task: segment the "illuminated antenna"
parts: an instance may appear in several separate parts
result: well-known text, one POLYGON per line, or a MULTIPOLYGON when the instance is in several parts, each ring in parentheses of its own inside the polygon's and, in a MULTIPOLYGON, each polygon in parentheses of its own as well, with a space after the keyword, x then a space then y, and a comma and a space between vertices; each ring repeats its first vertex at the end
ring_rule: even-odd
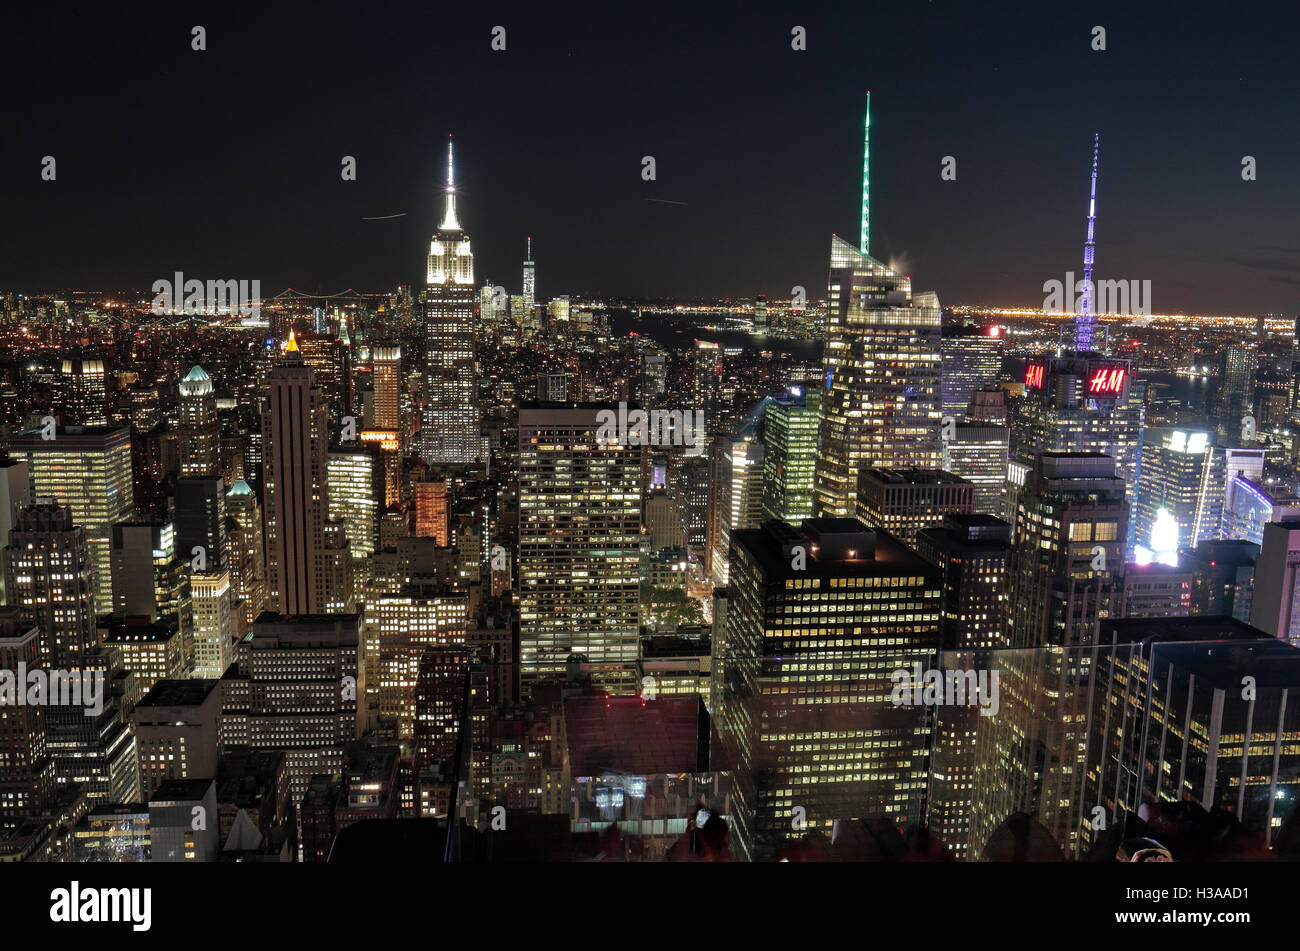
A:
POLYGON ((456 216, 455 205, 454 171, 452 138, 449 134, 447 165, 447 183, 445 191, 446 197, 446 210, 440 230, 461 230, 456 216))
POLYGON ((868 89, 864 129, 864 148, 862 182, 862 195, 859 250, 864 255, 869 252, 869 193, 870 189, 869 180, 870 100, 870 92, 868 89))
POLYGON ((1084 255, 1083 289, 1080 304, 1080 311, 1076 318, 1076 350, 1081 351, 1091 350, 1096 319, 1093 313, 1092 284, 1095 247, 1094 239, 1096 190, 1099 148, 1099 133, 1095 133, 1087 234, 1084 255))

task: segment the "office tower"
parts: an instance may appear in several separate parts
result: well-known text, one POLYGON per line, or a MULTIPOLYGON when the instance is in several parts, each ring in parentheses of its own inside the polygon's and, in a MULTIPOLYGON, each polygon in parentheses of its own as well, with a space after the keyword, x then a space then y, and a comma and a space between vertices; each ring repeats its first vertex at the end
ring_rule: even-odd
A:
POLYGON ((309 785, 299 807, 301 834, 299 851, 304 862, 324 862, 328 860, 336 833, 335 817, 340 798, 339 786, 326 773, 310 777, 309 785))
POLYGON ((199 366, 194 366, 180 382, 180 414, 178 431, 181 478, 204 478, 219 476, 221 427, 217 411, 213 385, 207 373, 199 366))
MULTIPOLYGON (((0 456, 0 543, 7 544, 10 532, 16 523, 20 509, 30 501, 30 488, 26 461, 0 456)), ((0 604, 12 604, 5 586, 3 571, 0 571, 0 604)))
MULTIPOLYGON (((914 548, 918 554, 939 569, 940 579, 943 654, 939 665, 946 673, 990 667, 991 650, 1008 647, 1005 625, 1006 576, 1011 526, 1004 521, 988 514, 947 514, 940 525, 919 530, 914 548)), ((927 802, 926 825, 950 848, 955 858, 967 859, 973 816, 986 806, 975 797, 976 751, 983 711, 977 706, 939 706, 934 715, 930 790, 927 802)))
POLYGON ((1043 452, 1099 452, 1116 458, 1117 470, 1131 496, 1135 488, 1139 447, 1141 443, 1143 407, 1132 391, 1132 373, 1128 361, 1069 353, 1060 357, 1036 358, 1026 367, 1024 396, 1017 401, 1012 413, 1012 454, 1028 461, 1043 452))
POLYGON ((237 653, 237 661, 223 677, 222 747, 237 745, 284 752, 292 802, 301 802, 313 775, 321 772, 338 778, 343 768, 343 745, 359 736, 358 697, 365 696, 364 669, 359 663, 361 616, 357 614, 287 616, 267 611, 261 615, 237 653))
POLYGON ((1137 546, 1151 552, 1176 552, 1182 546, 1194 544, 1201 532, 1205 483, 1209 477, 1210 451, 1208 433, 1168 428, 1154 428, 1144 432, 1140 468, 1133 508, 1134 538, 1137 546))
POLYGON ((1012 647, 1053 649, 1018 652, 1003 663, 1003 708, 993 729, 1001 738, 992 745, 1004 751, 1019 743, 1042 749, 1039 765, 1018 763, 1001 777, 986 777, 981 788, 997 783, 995 807, 1003 816, 1018 808, 1035 816, 1067 854, 1073 854, 1085 814, 1081 797, 1087 737, 1078 729, 1080 711, 1087 709, 1090 668, 1086 649, 1097 644, 1099 623, 1122 613, 1125 540, 1128 514, 1123 480, 1116 474, 1115 460, 1101 453, 1040 453, 1017 500, 1008 572, 1008 638, 1012 647))
POLYGON ((350 545, 352 558, 359 560, 367 558, 376 550, 379 516, 383 510, 385 493, 383 463, 379 451, 365 448, 330 450, 327 457, 328 508, 330 520, 342 524, 350 545))
POLYGON ((914 550, 940 570, 943 649, 963 651, 1009 647, 1005 627, 1007 566, 1011 540, 1011 526, 1001 519, 984 513, 945 514, 939 524, 918 530, 914 550))
POLYGON ((826 517, 855 515, 857 477, 862 468, 937 468, 941 462, 940 310, 933 294, 912 294, 910 281, 837 237, 832 239, 827 342, 824 357, 826 382, 820 406, 821 422, 815 489, 815 510, 826 517))
POLYGON ((71 510, 64 505, 36 504, 20 508, 17 522, 11 531, 4 552, 6 587, 12 604, 19 608, 24 619, 38 628, 41 663, 52 668, 75 667, 95 645, 96 597, 93 590, 91 562, 85 530, 74 524, 71 510))
POLYGON ((742 529, 757 527, 763 520, 763 474, 764 446, 749 433, 732 437, 720 437, 710 448, 709 545, 706 570, 716 585, 727 585, 729 576, 729 555, 734 533, 742 529))
POLYGON ((356 607, 356 569, 344 523, 329 521, 325 525, 320 548, 316 555, 320 585, 318 590, 323 614, 351 613, 356 607))
POLYGON ((710 455, 688 456, 681 454, 672 454, 669 459, 668 488, 680 507, 688 550, 703 565, 706 561, 710 505, 709 481, 711 466, 710 455))
POLYGON ((235 626, 233 596, 230 569, 203 573, 196 572, 191 575, 191 587, 193 611, 193 678, 219 679, 234 660, 234 636, 235 626))
POLYGON ((646 525, 650 551, 658 551, 662 549, 684 549, 685 536, 683 527, 682 514, 676 501, 665 490, 655 490, 646 500, 646 525))
POLYGON ((468 599, 465 591, 426 578, 415 580, 396 594, 379 595, 367 602, 363 635, 367 647, 378 645, 378 726, 390 735, 406 740, 413 739, 416 719, 416 698, 421 662, 427 648, 463 646, 468 622, 468 599))
POLYGON ((268 399, 262 422, 265 451, 265 537, 268 582, 267 605, 289 615, 323 613, 324 603, 321 562, 328 505, 326 472, 328 440, 323 396, 312 369, 303 364, 292 334, 281 362, 268 376, 268 399))
POLYGON ((1100 805, 1109 823, 1122 823, 1125 813, 1147 814, 1153 803, 1169 804, 1192 801, 1207 809, 1228 812, 1241 824, 1235 835, 1238 851, 1244 843, 1267 849, 1290 823, 1296 803, 1297 747, 1290 740, 1300 728, 1300 711, 1291 700, 1300 684, 1300 659, 1292 649, 1239 622, 1218 616, 1176 620, 1119 620, 1106 623, 1103 641, 1115 645, 1097 657, 1086 788, 1081 795, 1089 811, 1100 805))
POLYGON ((526 257, 523 263, 522 282, 522 299, 527 310, 531 311, 536 301, 535 268, 535 263, 532 258, 531 249, 531 236, 527 237, 526 257))
POLYGON ((102 359, 74 359, 62 359, 60 373, 56 381, 56 393, 62 423, 69 426, 107 426, 108 420, 106 369, 102 359))
POLYGON ((263 522, 262 511, 254 492, 246 482, 239 480, 233 484, 226 496, 226 504, 229 527, 227 537, 230 560, 234 602, 239 604, 244 616, 240 630, 248 630, 264 608, 267 598, 266 558, 263 537, 263 522))
POLYGON ((1124 557, 1128 515, 1123 482, 1116 473, 1115 460, 1100 453, 1045 452, 1038 455, 1016 509, 1008 571, 1009 638, 1013 647, 1080 647, 1094 644, 1099 619, 1119 616, 1122 605, 1124 557))
POLYGON ((971 394, 970 405, 966 407, 966 418, 969 423, 988 423, 995 426, 1007 426, 1007 391, 999 386, 982 386, 971 394))
POLYGON ((893 469, 865 468, 860 471, 857 498, 857 515, 869 528, 886 530, 909 546, 914 546, 918 530, 940 525, 947 514, 969 514, 973 512, 974 484, 942 469, 893 469))
POLYGON ((1252 506, 1252 499, 1236 500, 1237 480, 1241 476, 1257 484, 1262 484, 1265 456, 1264 449, 1211 447, 1207 476, 1200 505, 1202 511, 1201 526, 1194 542, 1241 537, 1232 533, 1238 529, 1230 527, 1238 505, 1242 506, 1242 514, 1248 515, 1252 506))
POLYGON ((768 331, 767 299, 765 295, 757 295, 754 302, 754 306, 753 331, 755 335, 766 335, 768 331))
POLYGON ((802 827, 828 835, 835 821, 883 819, 901 827, 919 821, 928 780, 928 710, 891 703, 893 672, 929 662, 941 644, 939 571, 884 532, 872 532, 855 519, 814 519, 803 522, 799 530, 776 520, 736 533, 725 635, 714 643, 715 753, 711 768, 735 770, 736 790, 731 826, 738 852, 746 858, 771 857, 786 841, 803 836, 802 827))
POLYGON ((415 712, 413 725, 416 769, 422 771, 454 759, 461 730, 461 720, 464 710, 471 657, 469 648, 461 646, 431 646, 425 648, 419 660, 414 706, 415 712))
MULTIPOLYGON (((158 681, 136 706, 131 716, 135 732, 140 766, 141 795, 147 801, 166 780, 209 778, 216 776, 221 748, 220 740, 222 695, 218 679, 168 680, 158 681)), ((207 819, 215 822, 214 814, 207 819)))
MULTIPOLYGON (((51 807, 55 783, 54 765, 46 745, 45 706, 40 704, 16 703, 12 696, 0 705, 0 826, 18 817, 42 815, 51 807)), ((17 607, 0 608, 0 676, 7 680, 11 677, 15 690, 27 691, 26 671, 43 667, 38 627, 23 619, 17 607)))
POLYGON ((567 295, 563 295, 552 300, 548 307, 551 327, 558 333, 567 335, 569 331, 570 313, 570 299, 567 295))
MULTIPOLYGON (((945 470, 974 484, 973 507, 976 512, 999 515, 1003 510, 1009 451, 1010 430, 1005 426, 979 422, 958 422, 951 426, 951 438, 943 439, 943 466, 945 470)), ((946 428, 944 436, 950 435, 946 428)))
POLYGON ((1265 524, 1259 556, 1255 566, 1250 624, 1269 635, 1288 641, 1294 646, 1300 646, 1300 575, 1296 574, 1300 562, 1300 518, 1265 524))
POLYGON ((133 675, 138 689, 148 691, 158 680, 183 678, 190 675, 192 668, 188 639, 183 636, 174 617, 164 617, 152 622, 147 617, 121 617, 114 615, 102 615, 98 622, 99 643, 115 648, 120 659, 121 667, 133 675))
POLYGON ((328 321, 321 332, 301 334, 295 339, 304 364, 315 372, 317 382, 323 391, 331 424, 339 424, 344 415, 349 415, 350 397, 348 382, 347 350, 341 341, 328 331, 328 321))
POLYGON ((541 402, 563 402, 568 400, 568 374, 562 373, 546 373, 537 375, 536 399, 541 402))
POLYGON ((113 594, 112 613, 121 616, 143 616, 155 621, 162 617, 174 617, 186 642, 192 641, 193 627, 191 584, 191 562, 177 554, 171 524, 126 522, 113 525, 111 561, 113 594))
POLYGON ((129 427, 73 427, 54 429, 51 440, 43 438, 44 431, 39 429, 27 431, 10 439, 10 450, 14 458, 26 459, 33 499, 46 500, 54 498, 71 510, 74 524, 84 529, 91 556, 94 591, 97 603, 106 606, 112 603, 110 557, 111 525, 134 518, 134 498, 129 427))
POLYGON ((618 408, 597 404, 523 404, 518 415, 520 674, 528 684, 545 675, 563 674, 570 654, 581 654, 617 679, 631 679, 638 649, 640 557, 641 489, 644 447, 600 437, 601 412, 613 413, 618 408))
POLYGON ((787 395, 765 399, 762 428, 764 448, 763 461, 763 517, 794 523, 813 516, 813 492, 820 418, 820 390, 792 386, 787 395))
POLYGON ((220 477, 180 478, 175 483, 175 516, 174 521, 176 545, 179 555, 192 563, 195 571, 218 570, 227 565, 226 485, 220 477))
POLYGON ((718 343, 696 339, 693 353, 688 386, 688 394, 692 406, 706 408, 711 405, 719 388, 722 375, 722 352, 718 343))
POLYGON ((1255 377, 1258 367, 1258 352, 1252 343, 1228 346, 1223 352, 1218 403, 1220 412, 1230 434, 1236 434, 1242 417, 1253 414, 1255 377))
POLYGON ((1120 616, 1128 618, 1186 617, 1191 614, 1194 574, 1190 565, 1156 561, 1140 561, 1125 565, 1124 580, 1124 606, 1120 616))
POLYGON ((1244 623, 1249 621, 1253 594, 1255 566, 1260 552, 1259 545, 1243 540, 1214 540, 1201 543, 1194 548, 1180 553, 1180 562, 1193 573, 1192 589, 1191 616, 1216 616, 1231 617, 1244 623))
POLYGON ((120 700, 113 695, 105 682, 102 710, 77 704, 46 707, 47 748, 54 761, 55 779, 61 793, 80 785, 91 803, 131 803, 139 800, 139 767, 136 740, 129 723, 124 719, 120 700))
POLYGON ((1243 475, 1237 475, 1229 485, 1223 512, 1221 537, 1225 539, 1239 539, 1262 544, 1265 527, 1269 523, 1300 518, 1300 497, 1283 486, 1271 487, 1243 475))
POLYGON ((421 435, 421 456, 430 464, 473 462, 479 455, 479 426, 475 398, 475 295, 471 246, 457 219, 451 145, 449 140, 445 216, 430 244, 427 272, 425 326, 427 378, 421 435))
POLYGON ((448 484, 446 480, 423 480, 413 484, 412 488, 415 505, 415 536, 436 539, 439 547, 446 547, 450 545, 450 534, 448 484))
POLYGON ((366 418, 366 428, 399 434, 399 443, 404 444, 401 422, 401 364, 402 352, 400 346, 378 346, 371 350, 373 375, 372 382, 374 396, 373 413, 366 418))
POLYGON ((206 778, 165 780, 156 790, 149 803, 151 862, 212 862, 217 860, 221 850, 214 779, 210 776, 206 778), (204 823, 196 822, 195 818, 200 815, 209 818, 204 823))
POLYGON ((976 327, 971 325, 950 323, 943 326, 941 340, 942 394, 942 416, 960 419, 965 415, 974 394, 981 388, 995 383, 1000 377, 1002 342, 1000 326, 976 327))

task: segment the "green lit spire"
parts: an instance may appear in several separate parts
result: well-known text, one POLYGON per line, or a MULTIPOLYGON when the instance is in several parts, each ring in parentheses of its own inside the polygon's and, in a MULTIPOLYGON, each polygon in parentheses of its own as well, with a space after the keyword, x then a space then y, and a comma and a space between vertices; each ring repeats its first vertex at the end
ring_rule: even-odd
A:
POLYGON ((869 253, 869 198, 870 186, 869 182, 870 98, 870 92, 867 90, 867 102, 864 126, 864 150, 862 180, 862 196, 859 251, 864 255, 869 253))

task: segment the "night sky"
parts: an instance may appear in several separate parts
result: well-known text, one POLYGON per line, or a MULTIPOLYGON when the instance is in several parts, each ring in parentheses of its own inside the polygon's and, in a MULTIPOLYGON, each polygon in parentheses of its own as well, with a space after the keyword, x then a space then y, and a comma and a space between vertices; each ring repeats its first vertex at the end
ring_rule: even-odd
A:
POLYGON ((857 239, 864 91, 872 90, 872 254, 900 261, 918 290, 937 290, 943 304, 1041 305, 1043 281, 1081 270, 1093 132, 1101 131, 1096 277, 1151 280, 1155 312, 1294 312, 1300 275, 1300 87, 1296 66, 1300 4, 1121 4, 845 3, 834 9, 794 2, 772 12, 747 3, 709 14, 685 5, 616 2, 564 12, 558 4, 501 5, 467 1, 454 10, 435 3, 315 3, 292 10, 234 3, 74 9, 52 4, 7 13, 3 63, 7 103, 0 163, 4 234, 0 290, 143 287, 178 270, 197 279, 261 279, 263 292, 379 290, 423 280, 428 238, 440 219, 447 133, 455 133, 461 222, 474 243, 476 274, 517 293, 526 235, 533 235, 540 298, 569 294, 690 296, 824 293, 830 233, 857 239), (57 158, 57 182, 40 181, 41 156, 57 158), (357 157, 358 181, 341 181, 341 156, 357 157), (808 51, 791 51, 791 27, 807 27, 808 51), (207 27, 207 51, 190 50, 190 28, 207 27), (641 181, 641 156, 655 156, 658 181, 641 181), (942 156, 957 158, 957 181, 940 180, 942 156), (495 24, 507 27, 507 51, 489 49, 495 24), (1091 51, 1092 26, 1106 26, 1107 51, 1091 51), (1242 182, 1242 156, 1256 157, 1258 180, 1242 182))

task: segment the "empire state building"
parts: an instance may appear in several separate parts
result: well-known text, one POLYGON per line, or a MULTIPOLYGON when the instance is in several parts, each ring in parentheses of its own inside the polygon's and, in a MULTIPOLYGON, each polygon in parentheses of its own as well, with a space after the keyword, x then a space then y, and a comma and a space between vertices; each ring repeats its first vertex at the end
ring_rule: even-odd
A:
POLYGON ((425 298, 425 330, 427 379, 420 437, 421 456, 431 464, 461 464, 475 462, 480 452, 479 420, 475 404, 475 310, 476 300, 471 243, 458 222, 456 211, 452 145, 449 140, 444 219, 429 244, 425 298))

